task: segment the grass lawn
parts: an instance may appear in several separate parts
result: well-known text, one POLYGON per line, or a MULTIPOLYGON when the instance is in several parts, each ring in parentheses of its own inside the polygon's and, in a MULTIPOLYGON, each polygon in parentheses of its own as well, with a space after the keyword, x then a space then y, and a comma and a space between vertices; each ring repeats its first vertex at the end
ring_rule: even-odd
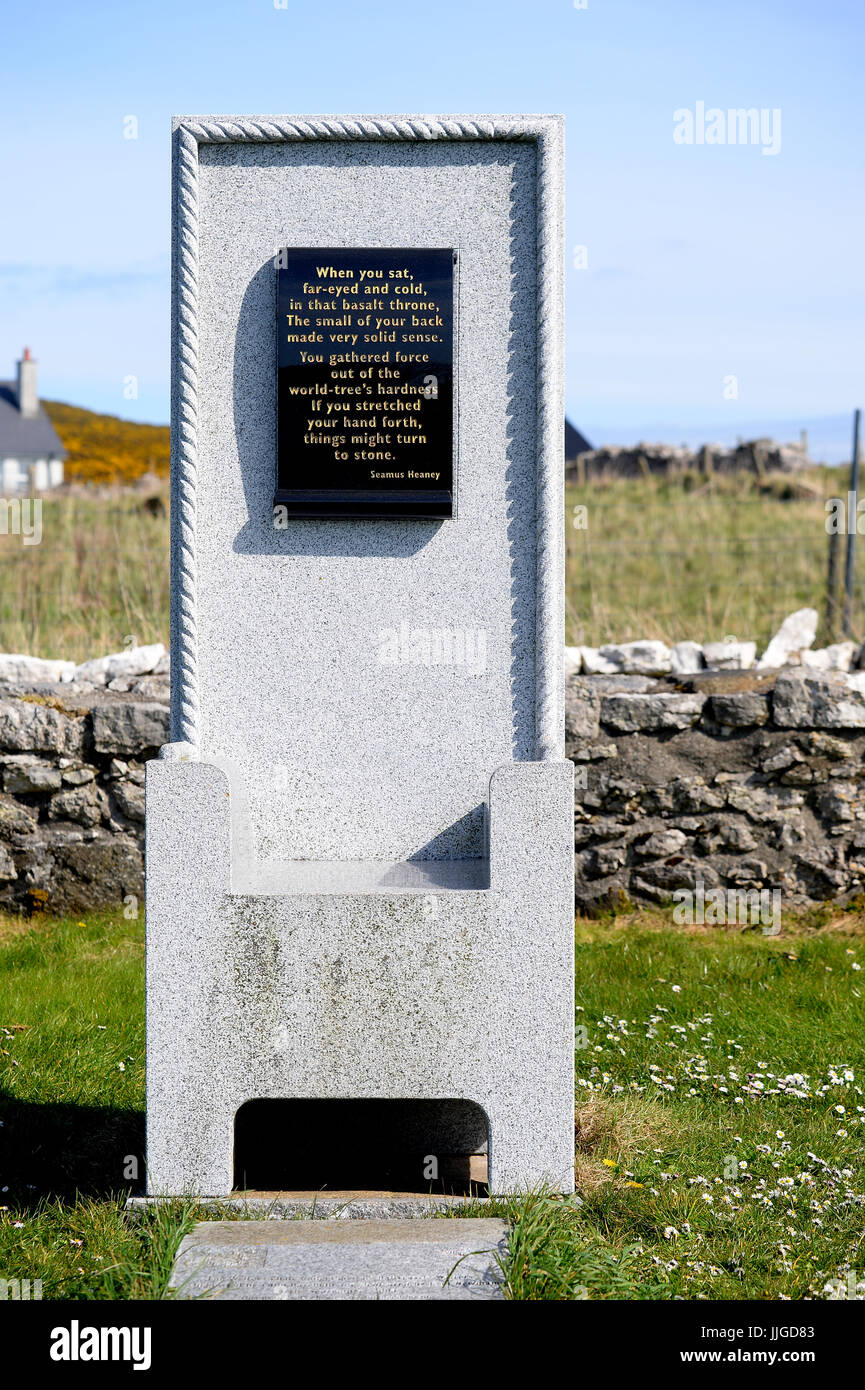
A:
MULTIPOLYGON (((825 910, 788 924, 781 936, 677 928, 662 911, 576 925, 577 1034, 576 1159, 579 1202, 539 1193, 494 1204, 514 1220, 507 1290, 516 1299, 824 1298, 826 1282, 863 1268, 865 1212, 861 1075, 865 914, 825 910)), ((141 1186, 144 1093, 143 928, 117 912, 75 921, 0 922, 0 1278, 41 1279, 45 1299, 163 1298, 177 1242, 196 1216, 193 1205, 178 1203, 130 1223, 122 1212, 125 1195, 141 1186)))
MULTIPOLYGON (((720 476, 707 480, 697 476, 602 480, 566 488, 566 639, 570 644, 591 646, 637 639, 719 641, 730 635, 759 642, 761 649, 789 613, 805 606, 815 607, 821 617, 815 647, 840 639, 840 632, 827 630, 825 618, 828 547, 824 499, 846 495, 849 469, 810 469, 803 479, 813 495, 795 496, 795 480, 776 476, 761 483, 752 473, 720 476)), ((865 576, 861 559, 855 585, 855 638, 865 637, 860 616, 865 605, 865 576)))
POLYGON ((163 508, 154 515, 141 495, 119 491, 108 498, 76 494, 42 499, 40 544, 24 545, 19 534, 0 532, 0 651, 79 661, 125 648, 131 636, 139 644, 168 641, 169 577, 167 487, 158 496, 163 508))

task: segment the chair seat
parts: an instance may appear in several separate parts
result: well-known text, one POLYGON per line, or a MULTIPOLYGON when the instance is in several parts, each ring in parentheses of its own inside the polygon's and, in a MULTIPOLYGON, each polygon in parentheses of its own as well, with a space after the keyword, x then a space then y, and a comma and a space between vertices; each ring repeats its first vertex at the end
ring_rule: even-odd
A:
POLYGON ((254 866, 233 891, 248 895, 261 896, 333 893, 340 894, 404 892, 417 893, 490 890, 489 859, 474 858, 461 860, 355 861, 265 861, 254 866))

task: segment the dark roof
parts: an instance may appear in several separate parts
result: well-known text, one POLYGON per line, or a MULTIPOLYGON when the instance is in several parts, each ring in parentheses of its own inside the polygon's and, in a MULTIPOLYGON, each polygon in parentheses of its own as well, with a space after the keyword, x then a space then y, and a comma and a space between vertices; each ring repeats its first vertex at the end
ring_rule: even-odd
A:
POLYGON ((36 458, 48 455, 65 459, 67 454, 43 406, 39 405, 38 414, 31 418, 23 418, 18 407, 16 382, 0 382, 0 457, 25 458, 36 458))
POLYGON ((573 460, 581 453, 590 452, 592 447, 583 434, 574 427, 565 418, 565 459, 568 463, 573 460))

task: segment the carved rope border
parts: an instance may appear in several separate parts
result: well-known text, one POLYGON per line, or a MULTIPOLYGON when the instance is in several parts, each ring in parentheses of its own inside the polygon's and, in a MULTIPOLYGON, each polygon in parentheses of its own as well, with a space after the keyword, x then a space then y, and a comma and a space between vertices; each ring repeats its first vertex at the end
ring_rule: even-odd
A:
POLYGON ((201 733, 198 684, 196 515, 197 501, 198 367, 198 177, 200 144, 321 140, 494 140, 535 142, 537 147, 536 232, 537 279, 536 424, 537 471, 536 648, 535 740, 537 760, 560 760, 564 758, 563 575, 564 547, 562 342, 562 280, 563 276, 562 169, 563 124, 559 118, 361 117, 356 118, 182 119, 176 124, 173 173, 172 424, 172 574, 171 739, 198 747, 201 733))

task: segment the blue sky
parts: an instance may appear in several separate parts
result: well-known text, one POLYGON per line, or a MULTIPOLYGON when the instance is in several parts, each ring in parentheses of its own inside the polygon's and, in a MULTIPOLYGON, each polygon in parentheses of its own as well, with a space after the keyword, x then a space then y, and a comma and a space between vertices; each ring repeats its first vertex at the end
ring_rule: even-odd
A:
POLYGON ((824 456, 849 457, 848 416, 865 398, 863 386, 863 6, 853 0, 686 0, 592 0, 581 10, 570 0, 462 0, 410 5, 403 0, 286 0, 123 0, 7 6, 3 27, 0 375, 7 375, 25 342, 40 359, 42 394, 137 419, 167 421, 169 381, 169 121, 173 113, 482 112, 563 112, 567 120, 567 405, 570 416, 592 440, 729 438, 758 424, 792 436, 804 424, 824 456), (675 144, 673 112, 708 107, 753 107, 781 112, 781 151, 766 156, 759 145, 675 144), (138 140, 123 139, 125 116, 138 120, 138 140), (573 269, 575 246, 586 246, 588 269, 573 269), (138 399, 123 398, 127 376, 138 378, 138 399), (738 398, 723 394, 729 377, 736 377, 738 398))

